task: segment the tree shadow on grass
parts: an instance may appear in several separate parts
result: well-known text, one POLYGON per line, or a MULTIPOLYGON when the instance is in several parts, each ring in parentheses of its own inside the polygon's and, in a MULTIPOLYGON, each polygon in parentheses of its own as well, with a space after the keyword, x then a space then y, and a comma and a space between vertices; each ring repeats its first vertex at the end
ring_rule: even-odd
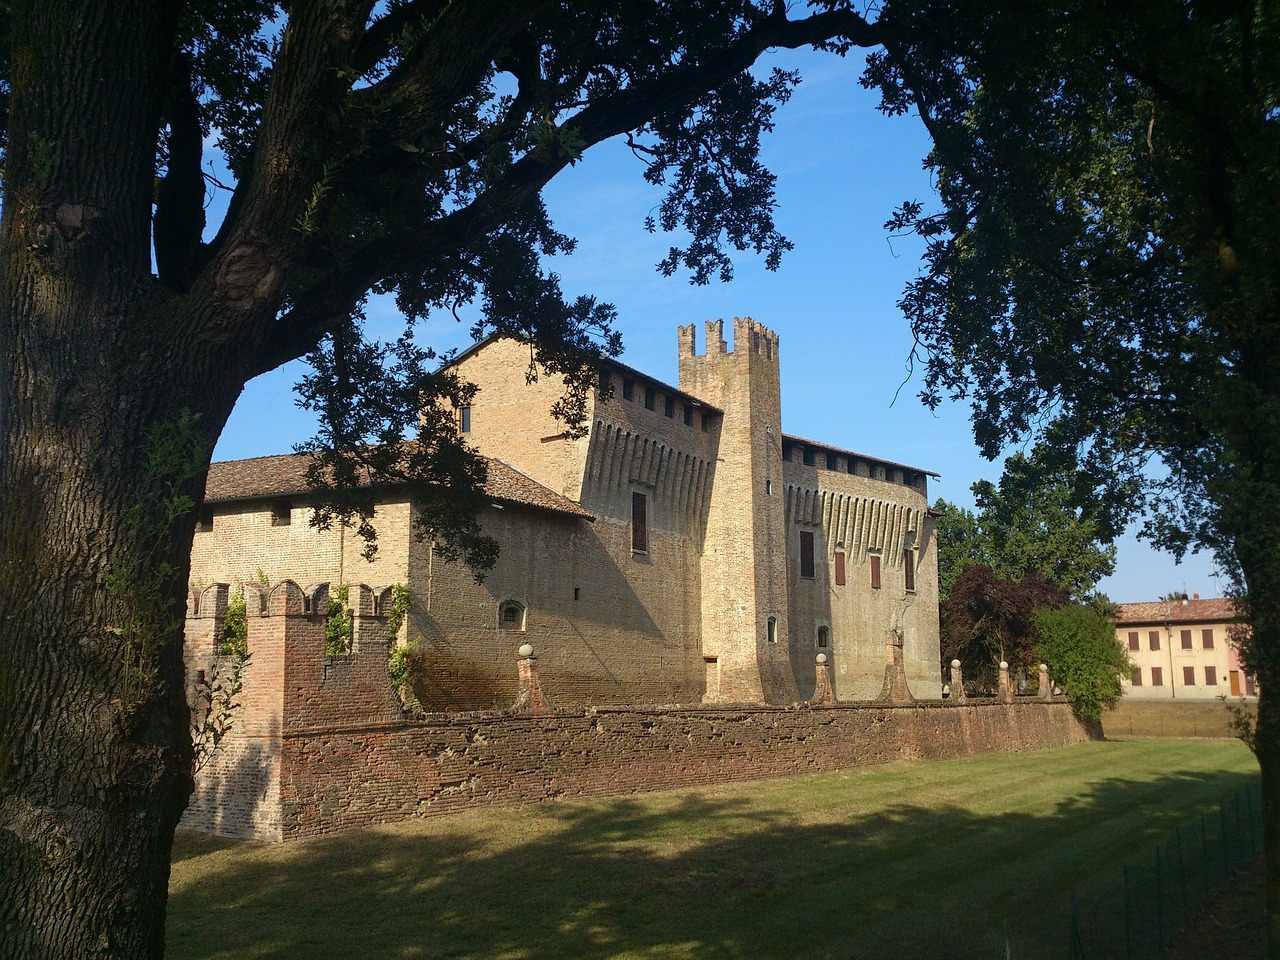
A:
POLYGON ((1006 957, 1067 957, 1069 895, 1076 887, 1102 886, 1124 857, 1163 836, 1192 808, 1245 786, 1253 776, 1229 773, 1171 773, 1151 781, 1101 780, 1056 805, 1050 814, 1002 813, 986 816, 955 805, 897 803, 868 814, 824 818, 737 798, 695 792, 483 812, 464 830, 443 830, 439 821, 366 830, 284 846, 195 847, 175 870, 170 906, 169 957, 196 960, 242 958, 406 957, 541 960, 557 958, 930 958, 1006 957))

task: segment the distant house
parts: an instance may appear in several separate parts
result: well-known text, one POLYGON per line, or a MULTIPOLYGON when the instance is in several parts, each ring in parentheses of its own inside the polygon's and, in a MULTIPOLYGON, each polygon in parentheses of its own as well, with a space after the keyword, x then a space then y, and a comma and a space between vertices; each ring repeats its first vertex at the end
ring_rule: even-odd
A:
POLYGON ((1198 593, 1189 598, 1117 604, 1116 636, 1135 666, 1124 695, 1136 699, 1207 699, 1226 695, 1256 697, 1256 684, 1241 665, 1234 637, 1248 626, 1241 623, 1231 600, 1223 598, 1200 599, 1198 593))

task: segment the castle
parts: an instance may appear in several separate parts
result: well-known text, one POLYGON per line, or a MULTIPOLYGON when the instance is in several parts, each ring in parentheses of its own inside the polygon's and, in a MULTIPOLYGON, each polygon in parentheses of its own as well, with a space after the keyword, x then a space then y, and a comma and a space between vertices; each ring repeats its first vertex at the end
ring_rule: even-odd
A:
POLYGON ((694 326, 680 327, 678 389, 615 361, 603 360, 584 437, 569 437, 549 412, 564 390, 555 377, 527 383, 528 345, 501 339, 482 340, 453 360, 458 375, 479 387, 471 406, 458 412, 460 431, 491 462, 482 529, 501 544, 501 558, 482 584, 412 535, 414 506, 390 488, 377 494, 378 556, 369 564, 350 532, 310 527, 304 455, 290 455, 214 464, 192 556, 192 588, 257 580, 409 586, 413 602, 402 637, 422 639, 414 651, 416 700, 428 712, 508 708, 518 692, 507 653, 528 642, 538 652, 550 702, 563 707, 609 704, 792 703, 814 695, 817 653, 826 654, 835 699, 860 702, 880 696, 891 663, 916 697, 940 697, 936 554, 925 471, 782 433, 778 336, 752 319, 735 319, 730 349, 720 320, 706 324, 705 351, 697 352, 694 326))
POLYGON ((371 564, 351 532, 310 526, 305 456, 268 457, 213 465, 194 549, 184 654, 196 712, 198 769, 183 828, 273 842, 472 807, 780 776, 913 757, 946 757, 1066 745, 1092 736, 1044 679, 1042 698, 1015 697, 1006 681, 998 698, 940 697, 935 539, 924 471, 781 433, 778 337, 751 319, 735 320, 731 350, 719 321, 707 325, 707 349, 697 353, 694 327, 680 328, 678 389, 614 361, 603 361, 585 436, 568 436, 548 411, 563 391, 558 381, 526 382, 528 346, 507 340, 483 340, 453 361, 460 376, 480 387, 470 408, 458 410, 458 428, 490 460, 482 529, 501 544, 501 557, 483 583, 411 534, 415 507, 392 487, 375 490, 380 550, 371 564), (219 652, 235 592, 244 595, 248 662, 219 652), (344 584, 350 616, 349 646, 328 648, 330 597, 344 584), (416 638, 409 691, 395 689, 389 677, 390 650, 416 638), (392 617, 394 585, 407 585, 411 606, 396 638, 392 617), (209 691, 236 687, 229 714, 209 691), (216 736, 207 721, 230 718, 216 736))

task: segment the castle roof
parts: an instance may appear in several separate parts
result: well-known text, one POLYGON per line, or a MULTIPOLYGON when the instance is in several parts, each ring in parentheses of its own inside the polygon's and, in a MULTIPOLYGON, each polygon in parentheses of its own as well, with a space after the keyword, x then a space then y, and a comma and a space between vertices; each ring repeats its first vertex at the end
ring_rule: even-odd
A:
POLYGON ((815 441, 789 434, 783 434, 783 442, 795 444, 847 457, 874 463, 893 468, 925 475, 936 478, 940 476, 938 473, 921 468, 892 461, 879 457, 860 453, 838 447, 819 441, 815 441))
POLYGON ((1232 600, 1225 598, 1215 598, 1203 599, 1196 598, 1184 600, 1150 601, 1117 604, 1116 625, 1147 625, 1171 623, 1212 623, 1231 622, 1239 619, 1232 600))
MULTIPOLYGON (((306 482, 306 474, 311 461, 310 454, 286 454, 238 460, 211 463, 206 486, 206 504, 309 494, 313 492, 306 482)), ((528 507, 593 520, 592 516, 575 502, 538 482, 501 460, 486 458, 488 470, 485 491, 488 496, 498 502, 528 507)))

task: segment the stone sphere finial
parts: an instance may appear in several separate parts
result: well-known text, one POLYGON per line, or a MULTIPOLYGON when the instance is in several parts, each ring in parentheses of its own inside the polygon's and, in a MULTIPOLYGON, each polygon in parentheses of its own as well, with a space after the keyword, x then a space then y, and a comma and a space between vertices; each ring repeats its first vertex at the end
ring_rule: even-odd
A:
POLYGON ((526 643, 519 646, 518 653, 521 658, 528 658, 533 656, 534 650, 531 644, 526 643))
POLYGON ((816 657, 816 661, 819 665, 823 665, 827 662, 827 658, 826 654, 822 653, 818 653, 816 657))
POLYGON ((1046 663, 1042 663, 1040 664, 1039 665, 1039 670, 1042 671, 1047 671, 1048 667, 1046 663))
POLYGON ((953 659, 951 662, 951 668, 958 668, 961 666, 961 662, 957 659, 953 659))
POLYGON ((1008 670, 1009 666, 1008 662, 1001 660, 999 666, 1000 670, 1008 670))

